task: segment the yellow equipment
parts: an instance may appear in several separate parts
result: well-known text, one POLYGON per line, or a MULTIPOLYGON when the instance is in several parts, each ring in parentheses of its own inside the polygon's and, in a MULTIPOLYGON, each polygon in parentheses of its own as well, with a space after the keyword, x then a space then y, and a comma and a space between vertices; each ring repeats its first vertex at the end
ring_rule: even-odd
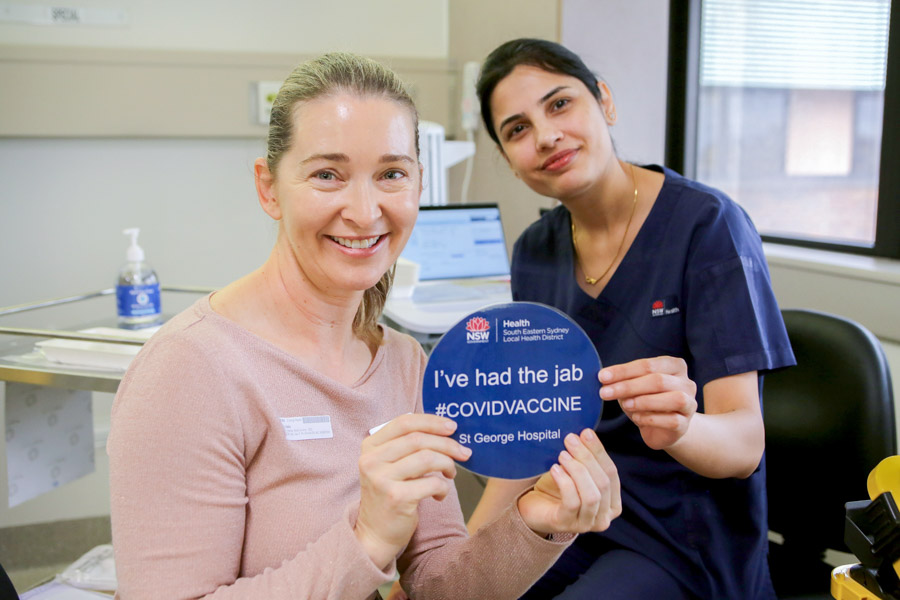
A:
POLYGON ((900 600, 900 514, 895 499, 900 497, 900 456, 892 456, 881 461, 871 472, 867 480, 867 486, 870 500, 846 503, 845 543, 860 560, 859 564, 841 566, 832 571, 831 584, 831 595, 838 600, 900 600))

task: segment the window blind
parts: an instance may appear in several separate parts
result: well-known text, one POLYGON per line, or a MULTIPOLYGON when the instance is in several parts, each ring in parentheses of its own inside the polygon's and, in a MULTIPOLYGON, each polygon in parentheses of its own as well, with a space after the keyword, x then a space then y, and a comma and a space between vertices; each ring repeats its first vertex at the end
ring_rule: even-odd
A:
POLYGON ((703 0, 701 12, 700 84, 704 86, 722 86, 817 89, 884 90, 887 45, 891 0, 703 0))

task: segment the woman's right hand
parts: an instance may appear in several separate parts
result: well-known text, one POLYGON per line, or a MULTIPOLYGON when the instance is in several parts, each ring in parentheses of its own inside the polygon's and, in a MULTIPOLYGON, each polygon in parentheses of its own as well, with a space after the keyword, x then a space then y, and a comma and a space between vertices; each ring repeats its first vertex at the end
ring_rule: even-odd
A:
POLYGON ((456 429, 456 424, 450 419, 429 414, 406 414, 396 418, 363 441, 359 462, 361 497, 355 533, 366 552, 380 569, 386 568, 409 541, 418 525, 418 503, 429 496, 440 501, 450 492, 456 472, 454 460, 466 461, 472 452, 449 437, 456 429))

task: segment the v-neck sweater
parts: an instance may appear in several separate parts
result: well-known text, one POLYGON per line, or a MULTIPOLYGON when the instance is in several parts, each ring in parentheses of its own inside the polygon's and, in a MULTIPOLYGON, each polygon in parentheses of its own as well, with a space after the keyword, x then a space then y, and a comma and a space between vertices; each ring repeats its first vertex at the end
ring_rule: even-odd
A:
POLYGON ((306 366, 301 360, 211 310, 208 296, 171 320, 143 348, 123 378, 114 402, 109 442, 112 527, 120 597, 127 600, 146 598, 337 599, 369 598, 400 569, 404 586, 415 598, 517 598, 557 559, 568 543, 543 539, 526 526, 513 503, 498 519, 468 538, 455 489, 443 501, 423 500, 419 506, 419 526, 406 548, 386 570, 377 569, 352 532, 360 502, 358 461, 361 443, 370 429, 406 412, 421 411, 421 388, 426 356, 415 339, 385 327, 383 340, 366 372, 352 386, 343 385, 306 366), (289 436, 283 419, 326 416, 313 427, 329 430, 332 437, 305 440, 303 432, 289 436))

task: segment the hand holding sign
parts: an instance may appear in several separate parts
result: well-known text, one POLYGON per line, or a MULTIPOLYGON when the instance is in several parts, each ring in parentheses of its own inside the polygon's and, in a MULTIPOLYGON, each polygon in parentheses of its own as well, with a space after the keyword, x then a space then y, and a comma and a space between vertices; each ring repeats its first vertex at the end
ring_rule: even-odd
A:
POLYGON ((639 359, 631 362, 604 368, 598 376, 603 385, 599 396, 604 400, 618 400, 623 412, 639 427, 642 438, 649 447, 658 450, 670 447, 684 435, 697 408, 696 394, 697 386, 688 376, 686 363, 682 358, 662 356, 653 358, 639 359))
POLYGON ((533 489, 519 498, 518 507, 524 521, 532 530, 542 534, 561 532, 581 533, 591 531, 604 531, 622 510, 618 471, 592 429, 585 429, 579 437, 571 433, 565 437, 566 450, 560 453, 559 462, 538 480, 533 489))
POLYGON ((432 497, 440 501, 449 493, 456 470, 454 461, 465 461, 471 452, 449 437, 456 430, 456 424, 448 419, 426 414, 406 414, 393 419, 363 441, 359 462, 360 478, 360 506, 354 533, 375 564, 382 568, 386 567, 410 540, 418 524, 418 504, 423 498, 432 497), (441 472, 445 477, 432 476, 441 472))

